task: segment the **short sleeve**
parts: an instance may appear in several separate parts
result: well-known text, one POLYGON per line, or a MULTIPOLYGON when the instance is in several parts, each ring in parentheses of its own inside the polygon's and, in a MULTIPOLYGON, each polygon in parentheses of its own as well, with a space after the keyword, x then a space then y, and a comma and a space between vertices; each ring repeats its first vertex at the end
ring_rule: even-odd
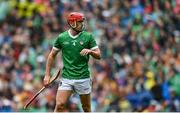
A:
POLYGON ((60 34, 55 40, 53 45, 53 49, 60 50, 61 49, 60 36, 60 34))
POLYGON ((98 47, 96 42, 92 34, 90 34, 90 39, 89 48, 92 50, 99 48, 98 47))

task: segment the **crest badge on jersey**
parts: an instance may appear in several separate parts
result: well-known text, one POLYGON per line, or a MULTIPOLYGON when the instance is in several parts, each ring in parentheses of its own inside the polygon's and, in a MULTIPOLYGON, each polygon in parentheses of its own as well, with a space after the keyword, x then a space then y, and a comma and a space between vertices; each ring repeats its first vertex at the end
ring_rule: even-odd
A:
POLYGON ((83 45, 85 43, 82 41, 80 41, 80 44, 83 45))
POLYGON ((72 43, 72 45, 76 46, 76 42, 78 42, 76 40, 72 40, 73 45, 72 43))

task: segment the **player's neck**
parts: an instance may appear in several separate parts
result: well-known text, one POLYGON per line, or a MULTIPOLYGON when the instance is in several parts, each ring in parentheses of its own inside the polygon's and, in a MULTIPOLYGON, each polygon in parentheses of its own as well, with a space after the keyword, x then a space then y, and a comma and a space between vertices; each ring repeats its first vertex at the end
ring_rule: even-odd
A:
POLYGON ((78 32, 72 29, 70 29, 70 32, 72 36, 75 36, 79 34, 81 32, 78 32))

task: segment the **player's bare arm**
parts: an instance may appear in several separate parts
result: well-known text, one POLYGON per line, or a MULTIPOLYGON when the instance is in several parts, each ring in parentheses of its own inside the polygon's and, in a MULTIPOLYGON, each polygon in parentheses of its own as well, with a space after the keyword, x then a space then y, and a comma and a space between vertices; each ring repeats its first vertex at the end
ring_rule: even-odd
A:
POLYGON ((79 53, 83 56, 84 56, 88 54, 92 56, 96 59, 100 59, 101 57, 100 51, 99 48, 93 50, 89 49, 84 49, 79 53))
POLYGON ((43 81, 45 86, 47 86, 49 84, 50 80, 50 73, 53 62, 54 63, 56 55, 57 55, 58 51, 54 49, 52 49, 48 57, 46 65, 46 70, 45 74, 44 81, 43 81))

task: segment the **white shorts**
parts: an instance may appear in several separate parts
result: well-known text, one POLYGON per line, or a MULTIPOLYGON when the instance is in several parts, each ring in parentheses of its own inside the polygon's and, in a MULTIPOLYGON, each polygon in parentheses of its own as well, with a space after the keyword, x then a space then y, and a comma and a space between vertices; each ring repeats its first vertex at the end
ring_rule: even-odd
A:
POLYGON ((77 80, 73 80, 62 78, 60 82, 58 90, 71 90, 75 92, 75 93, 82 94, 87 94, 91 93, 92 87, 92 80, 90 78, 77 80))

